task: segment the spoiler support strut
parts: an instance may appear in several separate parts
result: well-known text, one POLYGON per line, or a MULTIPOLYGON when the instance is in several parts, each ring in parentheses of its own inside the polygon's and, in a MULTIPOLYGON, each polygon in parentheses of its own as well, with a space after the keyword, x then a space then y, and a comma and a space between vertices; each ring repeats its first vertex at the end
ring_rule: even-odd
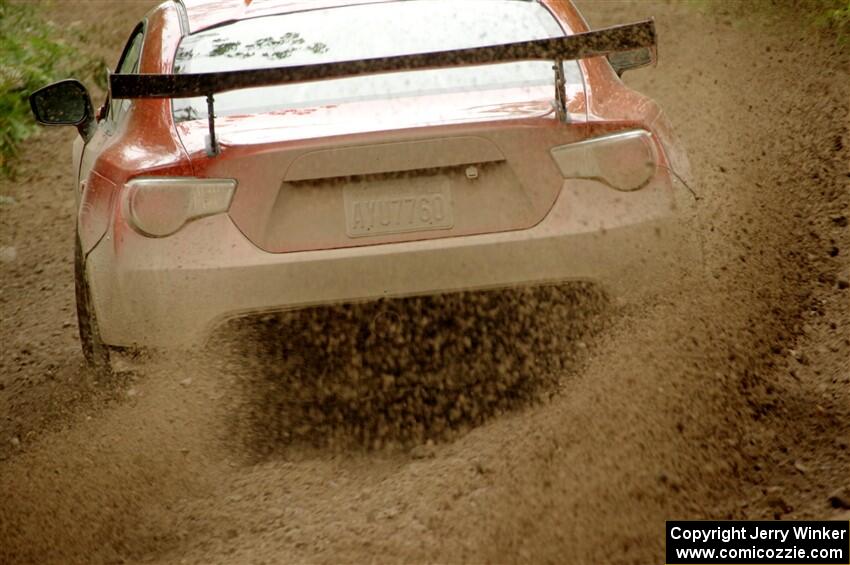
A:
POLYGON ((566 83, 563 60, 557 59, 554 64, 553 68, 555 75, 555 103, 556 113, 559 120, 564 123, 568 120, 566 93, 566 83))
POLYGON ((211 92, 206 95, 208 118, 209 135, 208 133, 206 152, 210 158, 217 155, 221 152, 217 142, 215 132, 215 125, 214 121, 215 117, 214 110, 214 94, 211 92))

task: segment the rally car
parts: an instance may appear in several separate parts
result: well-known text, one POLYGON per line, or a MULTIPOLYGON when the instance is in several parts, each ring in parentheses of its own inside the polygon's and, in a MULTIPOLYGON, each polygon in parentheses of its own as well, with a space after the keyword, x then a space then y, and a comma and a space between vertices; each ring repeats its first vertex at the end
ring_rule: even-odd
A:
POLYGON ((657 104, 620 82, 623 71, 655 63, 655 27, 651 20, 591 31, 574 6, 567 0, 169 0, 150 11, 133 31, 109 80, 107 100, 96 110, 83 84, 71 79, 52 84, 30 95, 31 107, 40 124, 76 126, 80 134, 72 150, 77 197, 76 284, 80 335, 86 359, 97 367, 108 366, 110 348, 191 346, 203 342, 220 324, 235 318, 316 305, 574 280, 596 281, 618 294, 650 286, 664 263, 677 260, 681 214, 692 198, 678 178, 685 173, 686 160, 657 104))

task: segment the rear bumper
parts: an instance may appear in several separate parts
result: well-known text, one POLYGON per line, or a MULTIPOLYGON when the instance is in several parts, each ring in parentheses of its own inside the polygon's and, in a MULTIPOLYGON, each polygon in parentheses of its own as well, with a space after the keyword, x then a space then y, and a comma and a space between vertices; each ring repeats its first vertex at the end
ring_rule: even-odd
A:
POLYGON ((119 221, 87 257, 87 270, 102 336, 106 343, 113 346, 186 347, 202 343, 214 328, 228 319, 254 313, 361 300, 575 280, 595 281, 627 299, 657 287, 680 267, 701 260, 693 244, 696 227, 690 224, 692 198, 683 187, 663 177, 636 193, 618 192, 593 181, 568 181, 551 211, 541 223, 528 230, 342 249, 276 254, 265 252, 253 245, 224 214, 192 222, 171 237, 156 239, 143 237, 119 221))

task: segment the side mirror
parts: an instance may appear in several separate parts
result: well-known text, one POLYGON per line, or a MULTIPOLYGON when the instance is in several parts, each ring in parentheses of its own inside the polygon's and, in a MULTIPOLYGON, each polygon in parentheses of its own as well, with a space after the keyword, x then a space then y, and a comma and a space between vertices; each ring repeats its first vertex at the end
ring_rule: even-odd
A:
POLYGON ((87 140, 90 136, 91 129, 94 119, 94 114, 90 97, 84 85, 75 79, 67 79, 46 86, 32 93, 29 97, 30 106, 37 122, 44 125, 69 125, 76 126, 82 137, 87 140))
POLYGON ((610 53, 607 57, 609 62, 619 77, 622 77, 623 73, 628 70, 649 66, 654 64, 656 60, 654 49, 647 47, 632 50, 610 53))

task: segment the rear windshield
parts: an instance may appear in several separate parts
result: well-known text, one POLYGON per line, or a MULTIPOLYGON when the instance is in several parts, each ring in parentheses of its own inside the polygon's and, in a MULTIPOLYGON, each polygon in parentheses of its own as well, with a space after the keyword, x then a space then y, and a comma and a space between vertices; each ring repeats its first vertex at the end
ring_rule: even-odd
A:
MULTIPOLYGON (((562 36, 564 32, 548 10, 537 2, 514 0, 408 0, 386 3, 366 4, 247 19, 189 35, 182 40, 176 53, 174 72, 179 74, 252 69, 321 63, 483 46, 494 44, 562 36)), ((467 91, 539 86, 553 83, 552 62, 527 61, 472 67, 410 71, 297 84, 237 90, 216 95, 216 115, 253 114, 284 108, 313 107, 379 98, 383 99, 467 91)), ((206 117, 206 105, 203 97, 173 100, 174 116, 179 121, 206 117)), ((565 66, 567 82, 581 83, 580 71, 576 62, 567 62, 565 66)))

